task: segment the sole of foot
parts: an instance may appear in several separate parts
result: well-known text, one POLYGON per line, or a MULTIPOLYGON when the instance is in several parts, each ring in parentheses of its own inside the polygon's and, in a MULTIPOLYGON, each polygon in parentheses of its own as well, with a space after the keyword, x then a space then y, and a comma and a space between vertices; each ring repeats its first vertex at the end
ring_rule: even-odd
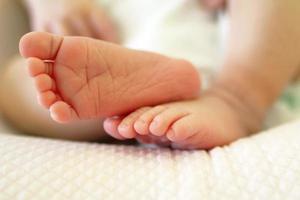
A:
POLYGON ((192 64, 184 60, 171 58, 153 53, 128 49, 117 45, 102 41, 83 37, 64 37, 47 33, 37 32, 33 32, 23 36, 20 42, 20 54, 28 60, 28 69, 35 82, 40 104, 49 109, 52 117, 56 121, 62 123, 67 123, 71 121, 85 119, 91 119, 125 114, 130 112, 143 106, 150 106, 173 101, 197 97, 200 90, 200 79, 197 71, 192 64))

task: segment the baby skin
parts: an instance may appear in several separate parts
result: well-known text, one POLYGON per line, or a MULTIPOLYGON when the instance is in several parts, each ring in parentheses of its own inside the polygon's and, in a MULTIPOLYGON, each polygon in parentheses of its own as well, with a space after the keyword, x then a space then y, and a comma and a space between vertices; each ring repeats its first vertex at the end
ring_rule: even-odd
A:
POLYGON ((213 147, 225 145, 239 138, 256 132, 260 129, 267 111, 290 81, 299 74, 300 58, 299 54, 300 40, 300 27, 294 26, 300 18, 300 3, 292 0, 276 1, 269 0, 263 1, 257 0, 251 1, 241 0, 228 2, 228 9, 230 13, 231 27, 228 40, 228 49, 224 56, 225 58, 222 68, 215 81, 209 89, 201 94, 197 99, 186 101, 180 101, 153 107, 143 107, 124 117, 109 118, 104 123, 105 130, 115 137, 123 139, 135 138, 147 143, 157 143, 183 149, 209 149, 213 147), (255 19, 252 14, 256 13, 255 19))
POLYGON ((211 90, 194 100, 175 102, 153 107, 143 107, 125 117, 117 118, 109 118, 104 123, 105 130, 117 139, 124 139, 135 138, 144 143, 155 143, 164 146, 172 146, 173 148, 188 149, 209 149, 215 146, 223 145, 228 143, 255 131, 254 128, 259 128, 259 124, 254 124, 259 122, 247 117, 248 109, 244 104, 239 103, 239 100, 233 95, 231 96, 223 94, 216 92, 212 94, 211 90))
POLYGON ((76 120, 80 120, 124 115, 136 109, 139 109, 122 118, 108 118, 104 123, 105 130, 112 136, 118 139, 127 139, 136 138, 145 143, 150 139, 151 143, 160 143, 177 148, 210 148, 217 145, 222 145, 246 135, 249 131, 248 123, 240 120, 247 110, 243 104, 236 106, 240 101, 233 95, 228 94, 223 88, 210 90, 197 99, 200 85, 198 73, 191 64, 185 61, 170 58, 155 54, 130 50, 101 41, 82 37, 63 37, 39 32, 26 34, 20 41, 20 53, 28 59, 28 68, 30 75, 34 78, 40 104, 49 109, 52 117, 57 122, 66 123, 76 120), (160 105, 162 106, 146 107, 142 106, 160 105))
POLYGON ((34 78, 40 104, 49 109, 52 117, 57 122, 64 123, 79 120, 108 117, 124 114, 146 105, 150 106, 183 99, 188 99, 198 96, 200 83, 198 73, 192 65, 187 61, 175 59, 152 53, 131 50, 98 40, 81 37, 66 37, 58 36, 47 33, 40 33, 36 32, 27 34, 21 39, 20 46, 20 51, 22 55, 28 59, 28 67, 30 75, 34 78), (187 86, 190 90, 185 90, 187 86))
POLYGON ((260 0, 249 1, 243 0, 230 2, 229 7, 231 14, 231 30, 228 43, 229 49, 226 53, 223 68, 219 73, 216 80, 209 89, 198 96, 200 83, 197 73, 191 64, 185 61, 170 58, 156 54, 131 50, 100 41, 79 37, 62 37, 44 33, 31 33, 23 37, 20 43, 21 54, 28 59, 29 72, 35 81, 40 103, 49 109, 53 120, 64 123, 75 120, 108 117, 104 124, 104 128, 109 134, 118 139, 136 138, 141 141, 161 144, 184 149, 206 149, 227 144, 239 138, 255 132, 260 129, 264 117, 268 109, 277 98, 285 87, 296 75, 299 70, 299 60, 300 31, 295 25, 300 19, 299 12, 300 4, 292 0, 278 1, 276 6, 272 6, 274 2, 270 0, 266 0, 262 6, 260 0), (253 19, 253 12, 257 12, 259 20, 253 19), (282 49, 286 49, 288 53, 282 53, 282 49))

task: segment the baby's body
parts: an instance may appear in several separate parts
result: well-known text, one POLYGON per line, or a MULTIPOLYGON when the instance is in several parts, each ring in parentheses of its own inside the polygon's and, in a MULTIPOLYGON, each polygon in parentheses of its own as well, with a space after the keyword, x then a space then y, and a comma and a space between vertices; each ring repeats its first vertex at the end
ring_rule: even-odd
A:
MULTIPOLYGON (((258 0, 252 1, 228 1, 231 25, 231 30, 229 34, 228 50, 225 54, 225 61, 214 83, 204 93, 198 94, 200 85, 197 71, 189 62, 147 52, 135 51, 98 40, 80 37, 65 37, 43 33, 31 33, 23 37, 20 43, 21 54, 28 59, 28 67, 31 75, 35 81, 40 104, 49 109, 53 119, 58 122, 65 123, 73 121, 99 118, 107 118, 104 122, 104 129, 112 136, 121 140, 135 138, 146 143, 156 143, 171 146, 175 148, 196 149, 205 149, 227 144, 239 138, 255 132, 259 130, 268 109, 284 88, 296 75, 300 62, 300 58, 297 53, 300 46, 300 30, 297 26, 293 26, 300 18, 300 3, 292 0, 284 0, 276 2, 269 0, 262 2, 258 0), (254 18, 253 13, 258 14, 254 18)), ((104 33, 91 34, 92 31, 86 31, 78 34, 117 42, 117 37, 112 28, 107 24, 104 33)), ((28 0, 30 5, 35 5, 35 0, 28 0)), ((95 30, 88 28, 84 30, 95 30)))

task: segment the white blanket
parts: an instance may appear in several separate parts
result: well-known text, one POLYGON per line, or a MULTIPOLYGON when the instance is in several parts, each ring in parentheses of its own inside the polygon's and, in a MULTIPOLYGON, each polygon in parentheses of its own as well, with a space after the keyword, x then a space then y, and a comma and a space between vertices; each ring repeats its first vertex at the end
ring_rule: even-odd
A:
POLYGON ((148 200, 192 200, 249 199, 296 200, 300 199, 300 122, 295 122, 250 138, 240 140, 227 147, 214 149, 210 152, 200 151, 173 151, 166 149, 152 149, 124 146, 116 146, 70 142, 0 134, 0 200, 6 200, 39 200, 48 199, 69 200, 73 199, 86 200, 94 199, 129 200, 141 199, 148 200))
MULTIPOLYGON (((138 199, 153 200, 180 200, 259 199, 296 200, 300 199, 300 120, 257 135, 253 137, 239 140, 227 147, 214 149, 210 152, 200 151, 172 151, 168 149, 152 149, 140 147, 107 145, 61 141, 14 135, 12 131, 0 126, 0 200, 38 200, 51 199, 64 200, 117 199, 132 200, 138 199)), ((104 4, 111 12, 120 24, 126 46, 156 51, 170 55, 187 58, 198 66, 205 67, 216 65, 218 60, 217 41, 217 25, 210 20, 210 16, 205 13, 198 12, 197 0, 121 0, 102 0, 104 4), (138 17, 142 15, 146 18, 138 17)), ((276 123, 292 118, 290 114, 296 110, 294 104, 281 104, 279 111, 284 111, 286 117, 275 119, 276 123)), ((287 102, 293 102, 300 99, 292 93, 286 96, 287 102)))

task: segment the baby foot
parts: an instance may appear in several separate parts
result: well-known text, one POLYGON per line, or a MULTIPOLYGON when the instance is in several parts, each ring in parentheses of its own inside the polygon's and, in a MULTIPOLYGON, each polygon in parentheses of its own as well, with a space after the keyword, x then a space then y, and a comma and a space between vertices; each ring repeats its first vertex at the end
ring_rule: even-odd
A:
POLYGON ((141 108, 122 119, 107 119, 104 123, 104 127, 107 132, 114 137, 117 135, 124 139, 129 138, 142 138, 147 142, 145 137, 150 136, 148 140, 157 143, 164 142, 165 145, 168 138, 171 147, 185 149, 209 149, 216 146, 225 145, 239 138, 247 135, 257 129, 258 125, 257 118, 252 119, 251 108, 247 107, 232 96, 221 92, 212 93, 208 92, 198 99, 191 101, 184 101, 166 104, 161 106, 141 108))
POLYGON ((88 38, 78 37, 63 37, 45 33, 29 33, 22 38, 20 44, 20 51, 23 56, 28 59, 28 65, 29 71, 36 83, 40 103, 50 110, 52 118, 58 122, 63 123, 78 119, 88 119, 118 115, 124 114, 143 106, 153 105, 174 100, 192 98, 198 95, 200 85, 199 80, 198 73, 192 65, 185 61, 170 58, 156 54, 127 49, 116 45, 88 38))

